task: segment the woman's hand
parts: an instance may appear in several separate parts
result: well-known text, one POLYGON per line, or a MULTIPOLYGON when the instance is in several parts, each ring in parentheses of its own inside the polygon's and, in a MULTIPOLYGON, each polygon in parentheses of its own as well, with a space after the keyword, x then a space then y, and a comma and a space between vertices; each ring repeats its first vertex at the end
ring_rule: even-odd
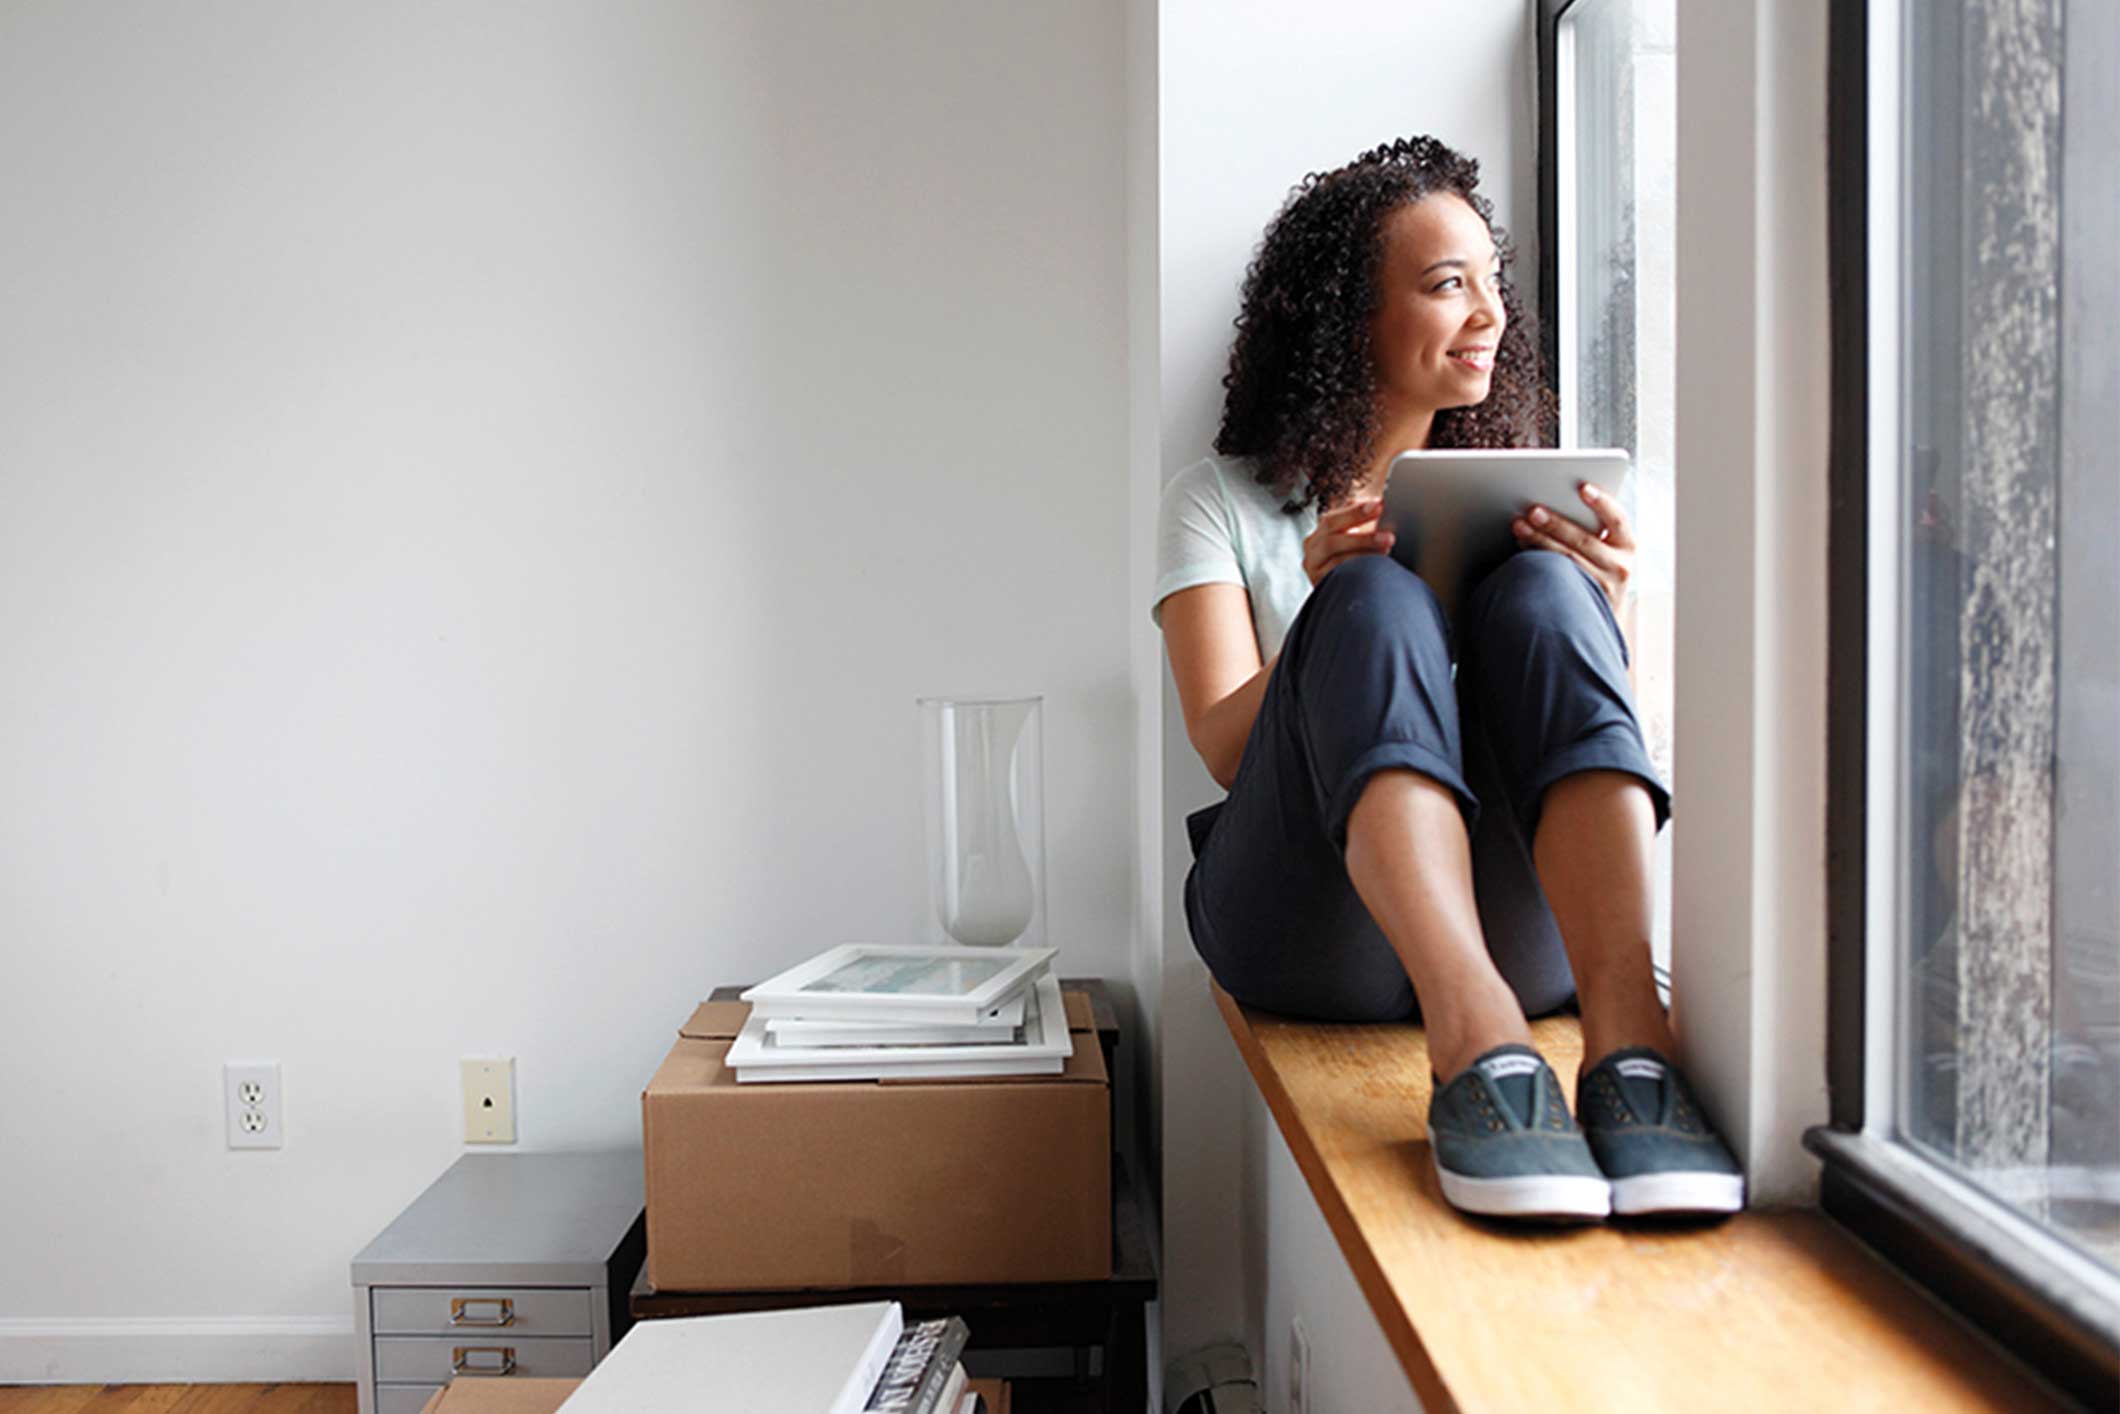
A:
POLYGON ((1378 525, 1382 509, 1381 497, 1358 500, 1321 514, 1317 526, 1304 541, 1304 567, 1313 587, 1339 562, 1357 555, 1388 552, 1395 541, 1395 533, 1378 525))
POLYGON ((1622 614, 1631 591, 1630 584, 1637 546, 1625 515, 1614 499, 1591 483, 1584 482, 1578 492, 1597 517, 1602 529, 1588 532, 1570 520, 1536 504, 1511 524, 1522 548, 1551 550, 1564 554, 1582 566, 1605 593, 1616 616, 1622 614))

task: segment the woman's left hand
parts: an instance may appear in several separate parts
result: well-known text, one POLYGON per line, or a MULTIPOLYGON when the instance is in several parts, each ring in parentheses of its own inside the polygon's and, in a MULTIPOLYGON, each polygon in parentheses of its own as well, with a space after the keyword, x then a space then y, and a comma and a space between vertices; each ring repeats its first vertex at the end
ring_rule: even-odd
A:
POLYGON ((1542 506, 1534 505, 1511 523, 1521 548, 1550 550, 1563 554, 1581 565, 1605 593, 1616 616, 1622 614, 1629 596, 1636 544, 1624 512, 1612 497, 1587 481, 1579 487, 1579 494, 1599 520, 1601 528, 1593 533, 1542 506))

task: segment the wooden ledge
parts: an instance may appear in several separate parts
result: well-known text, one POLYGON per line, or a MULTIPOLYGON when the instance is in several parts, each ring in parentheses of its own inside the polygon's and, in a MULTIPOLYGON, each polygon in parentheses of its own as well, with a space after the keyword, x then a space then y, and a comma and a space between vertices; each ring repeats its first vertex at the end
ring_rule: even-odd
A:
MULTIPOLYGON (((1468 1219, 1444 1203, 1429 1157, 1425 1121, 1431 1086, 1424 1031, 1412 1024, 1361 1026, 1296 1022, 1240 1006, 1216 985, 1214 997, 1330 1228, 1428 1414, 1450 1411, 1731 1409, 2038 1410, 2067 1407, 1816 1210, 1749 1211, 1722 1222, 1654 1225, 1641 1219, 1559 1230, 1468 1219)), ((1577 1019, 1558 1016, 1531 1023, 1534 1039, 1571 1095, 1582 1046, 1577 1019)))

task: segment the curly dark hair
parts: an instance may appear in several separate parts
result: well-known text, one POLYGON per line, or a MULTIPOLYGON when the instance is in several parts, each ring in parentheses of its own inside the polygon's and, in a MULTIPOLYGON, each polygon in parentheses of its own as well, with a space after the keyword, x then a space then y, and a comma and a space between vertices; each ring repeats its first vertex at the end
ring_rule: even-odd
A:
POLYGON ((1257 480, 1291 498, 1285 509, 1293 514, 1312 502, 1335 505, 1366 471, 1378 429, 1371 337, 1387 218, 1399 209, 1438 191, 1462 197, 1490 228, 1501 257, 1500 297, 1508 320, 1498 344, 1489 394, 1483 402, 1437 412, 1430 434, 1430 447, 1496 447, 1552 445, 1556 402, 1543 377, 1535 329, 1506 273, 1515 253, 1506 233, 1494 226, 1492 204, 1478 193, 1478 163, 1429 136, 1416 136, 1381 145, 1335 171, 1307 175, 1271 223, 1245 277, 1215 451, 1258 460, 1257 480))

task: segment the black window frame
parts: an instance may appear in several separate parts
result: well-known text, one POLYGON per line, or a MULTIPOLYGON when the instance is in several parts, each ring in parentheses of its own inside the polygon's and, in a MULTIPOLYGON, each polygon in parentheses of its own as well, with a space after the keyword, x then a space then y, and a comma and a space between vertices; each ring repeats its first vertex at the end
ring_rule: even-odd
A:
MULTIPOLYGON (((1828 572, 1827 1043, 1829 1122, 1806 1131, 1802 1142, 1822 1161, 1820 1206, 1827 1215, 2065 1395, 2091 1408, 2120 1409, 2120 1313, 2100 1307, 2092 1292, 2022 1242, 1980 1204, 1961 1200, 1927 1176, 1928 1162, 1900 1147, 1863 1135, 1867 998, 1866 859, 1869 627, 1869 151, 1869 0, 1832 0, 1828 15, 1828 69, 1826 98, 1831 379, 1828 572)), ((1559 393, 1559 191, 1558 30, 1577 0, 1535 0, 1538 75, 1539 294, 1546 365, 1559 393)), ((2111 0, 2063 0, 2066 23, 2089 18, 2089 7, 2111 0)))
POLYGON ((1536 54, 1538 73, 1538 155, 1537 159, 1539 268, 1538 277, 1540 351, 1547 380, 1557 398, 1568 392, 1561 386, 1558 336, 1559 314, 1559 195, 1558 28, 1561 18, 1578 0, 1536 0, 1536 54))

